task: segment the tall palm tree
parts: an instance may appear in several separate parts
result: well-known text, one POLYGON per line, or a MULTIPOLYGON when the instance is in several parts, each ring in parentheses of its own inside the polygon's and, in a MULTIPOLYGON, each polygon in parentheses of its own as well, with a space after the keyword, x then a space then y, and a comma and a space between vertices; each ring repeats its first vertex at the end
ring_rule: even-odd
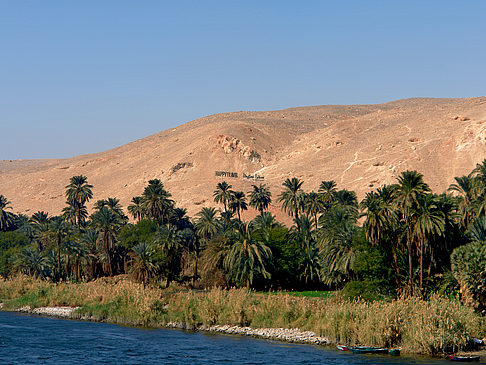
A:
POLYGON ((237 213, 239 221, 240 219, 241 221, 240 211, 249 209, 248 208, 248 206, 246 202, 246 197, 244 192, 240 191, 234 191, 231 193, 231 197, 229 203, 229 207, 232 211, 237 213))
POLYGON ((0 196, 0 231, 6 231, 11 228, 14 224, 14 220, 15 216, 12 212, 7 211, 7 209, 11 209, 10 203, 5 196, 1 195, 0 196))
POLYGON ((261 275, 264 279, 268 279, 272 276, 267 269, 270 261, 272 257, 272 253, 269 247, 262 242, 255 240, 252 235, 253 229, 251 224, 240 222, 237 227, 231 248, 224 260, 224 264, 227 269, 233 276, 236 282, 241 282, 248 288, 253 284, 256 276, 261 275))
POLYGON ((318 214, 323 212, 326 208, 323 200, 320 194, 313 191, 305 195, 304 206, 305 212, 310 215, 314 218, 315 228, 318 229, 318 214))
POLYGON ((413 296, 413 285, 412 281, 413 277, 413 264, 412 260, 413 254, 413 221, 415 210, 418 204, 419 199, 431 189, 428 186, 423 180, 423 175, 415 171, 404 171, 398 178, 398 182, 395 200, 396 207, 400 209, 406 228, 406 238, 408 255, 409 277, 409 293, 413 296))
POLYGON ((283 184, 285 189, 281 192, 279 196, 278 201, 282 203, 282 209, 287 213, 295 218, 299 218, 299 212, 302 207, 302 194, 303 192, 301 188, 303 181, 295 177, 291 178, 292 179, 287 178, 283 184))
POLYGON ((166 225, 162 225, 156 235, 155 235, 153 243, 159 246, 165 253, 168 259, 168 266, 166 287, 168 287, 174 278, 180 271, 182 252, 184 248, 183 244, 184 242, 179 231, 178 231, 176 226, 170 224, 166 225))
POLYGON ((451 184, 447 190, 458 194, 459 198, 459 202, 458 209, 460 214, 462 227, 463 226, 466 230, 469 225, 472 219, 471 211, 471 207, 473 202, 477 195, 477 180, 470 175, 466 176, 456 177, 455 178, 456 183, 451 184))
POLYGON ((77 222, 78 230, 80 230, 85 218, 82 214, 82 210, 85 205, 93 196, 92 190, 93 186, 87 183, 87 177, 82 175, 80 175, 71 177, 70 184, 66 186, 66 196, 69 203, 73 205, 77 213, 77 222))
POLYGON ((420 262, 420 290, 423 290, 423 260, 424 250, 428 245, 428 238, 433 235, 437 236, 441 236, 444 234, 445 224, 444 215, 438 208, 432 196, 430 195, 424 195, 419 198, 415 213, 414 235, 416 236, 419 242, 420 262))
POLYGON ((321 227, 317 241, 317 246, 319 249, 322 259, 322 278, 327 285, 337 284, 351 277, 353 265, 357 254, 353 247, 353 242, 358 230, 356 223, 356 217, 342 206, 337 206, 330 209, 325 215, 321 216, 320 220, 321 227))
POLYGON ((49 223, 49 231, 51 236, 54 240, 56 245, 57 263, 57 280, 60 281, 64 276, 62 271, 61 260, 61 252, 62 246, 66 238, 70 232, 70 226, 60 217, 53 217, 49 223))
POLYGON ((114 272, 114 265, 113 258, 115 245, 117 240, 117 236, 123 224, 123 222, 118 214, 105 206, 100 209, 91 215, 91 224, 99 231, 102 245, 102 249, 105 255, 105 258, 103 264, 103 269, 109 276, 113 276, 114 272))
POLYGON ((128 210, 129 214, 133 216, 133 218, 137 220, 137 223, 145 215, 142 203, 142 197, 133 197, 131 201, 131 203, 128 207, 128 210))
POLYGON ((154 220, 159 224, 167 222, 173 208, 174 204, 173 200, 170 199, 171 195, 169 192, 164 189, 162 182, 158 179, 152 179, 144 190, 142 197, 142 205, 148 217, 154 220))
POLYGON ((300 279, 304 279, 306 284, 318 281, 321 279, 321 258, 319 254, 319 250, 314 242, 309 243, 304 245, 303 250, 303 259, 300 265, 300 279))
POLYGON ((86 260, 87 264, 89 265, 88 269, 89 275, 92 279, 97 277, 98 273, 97 272, 97 268, 99 260, 98 250, 99 234, 97 230, 93 229, 89 229, 80 237, 80 241, 87 251, 86 260))
POLYGON ((260 212, 260 215, 263 215, 263 213, 268 207, 272 201, 271 197, 271 193, 268 187, 264 184, 252 185, 253 191, 249 192, 250 196, 250 201, 249 205, 256 209, 260 212))
POLYGON ((228 211, 227 207, 231 199, 232 191, 230 190, 232 186, 230 185, 225 181, 218 183, 216 189, 213 193, 214 201, 217 203, 222 203, 224 206, 224 211, 226 212, 228 211))
POLYGON ((365 227, 366 239, 373 244, 378 245, 382 245, 384 239, 393 228, 396 223, 397 217, 393 208, 394 192, 394 186, 386 185, 377 189, 377 192, 368 192, 360 204, 361 209, 366 218, 363 225, 365 227))
POLYGON ((315 237, 315 231, 312 226, 312 221, 306 216, 302 216, 294 219, 294 224, 290 231, 290 237, 296 241, 301 243, 302 247, 308 246, 311 242, 314 242, 315 237))

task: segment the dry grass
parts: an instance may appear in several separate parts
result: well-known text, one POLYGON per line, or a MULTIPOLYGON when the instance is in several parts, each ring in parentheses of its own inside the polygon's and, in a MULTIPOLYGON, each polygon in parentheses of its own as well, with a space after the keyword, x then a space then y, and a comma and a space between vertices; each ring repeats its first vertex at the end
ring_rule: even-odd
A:
POLYGON ((195 327, 200 324, 226 324, 256 327, 282 327, 313 331, 320 336, 326 336, 333 342, 394 347, 401 346, 404 351, 418 353, 438 353, 458 351, 466 349, 471 337, 481 337, 486 335, 483 318, 472 309, 456 301, 436 296, 427 301, 415 298, 372 302, 344 300, 337 295, 326 298, 293 297, 288 295, 265 295, 253 293, 243 289, 222 290, 217 288, 207 292, 168 290, 142 286, 121 277, 77 284, 65 283, 59 285, 23 277, 0 282, 0 301, 4 300, 6 310, 28 305, 33 307, 70 305, 82 307, 80 315, 86 315, 94 319, 123 324, 160 326, 170 321, 182 322, 195 327))

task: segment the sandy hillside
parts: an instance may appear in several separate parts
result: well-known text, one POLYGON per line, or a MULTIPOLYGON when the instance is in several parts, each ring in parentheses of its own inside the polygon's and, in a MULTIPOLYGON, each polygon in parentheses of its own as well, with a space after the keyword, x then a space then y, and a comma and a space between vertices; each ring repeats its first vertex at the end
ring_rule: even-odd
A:
MULTIPOLYGON (((203 207, 213 205, 212 194, 216 184, 224 179, 215 175, 216 171, 238 172, 238 178, 225 178, 234 188, 249 191, 254 181, 243 178, 243 174, 262 176, 271 189, 275 200, 284 178, 295 176, 305 180, 303 187, 307 191, 316 190, 321 180, 336 180, 339 187, 355 190, 361 200, 366 192, 383 184, 394 182, 401 171, 415 169, 421 172, 434 191, 443 192, 456 176, 465 174, 486 157, 486 97, 461 99, 443 99, 415 98, 374 105, 326 106, 305 107, 265 112, 239 112, 220 114, 205 117, 108 151, 68 159, 44 160, 0 161, 0 192, 10 200, 15 212, 30 214, 41 209, 58 215, 65 203, 64 190, 71 176, 84 174, 94 186, 94 200, 116 196, 125 208, 133 196, 140 195, 149 179, 160 178, 180 206, 186 207, 191 217, 203 207)), ((278 206, 274 205, 271 210, 282 219, 278 206)), ((256 213, 251 210, 243 216, 248 219, 256 213)))

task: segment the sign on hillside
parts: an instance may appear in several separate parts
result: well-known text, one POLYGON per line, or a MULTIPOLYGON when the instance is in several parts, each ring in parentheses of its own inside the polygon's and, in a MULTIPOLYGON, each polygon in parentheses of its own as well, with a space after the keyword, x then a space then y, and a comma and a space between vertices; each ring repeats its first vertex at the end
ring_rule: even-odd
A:
MULTIPOLYGON (((238 178, 239 176, 238 172, 220 171, 215 171, 215 176, 223 178, 238 178)), ((259 181, 264 181, 264 177, 262 175, 254 174, 249 174, 243 173, 242 177, 244 180, 259 181)))
POLYGON ((219 177, 238 178, 238 173, 236 172, 218 171, 217 172, 216 170, 215 175, 219 177))

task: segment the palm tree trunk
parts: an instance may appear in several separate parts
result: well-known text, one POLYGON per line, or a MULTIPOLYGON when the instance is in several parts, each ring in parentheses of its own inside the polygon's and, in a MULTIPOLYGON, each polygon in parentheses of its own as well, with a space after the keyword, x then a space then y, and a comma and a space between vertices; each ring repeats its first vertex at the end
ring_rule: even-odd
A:
POLYGON ((65 271, 67 280, 69 280, 70 275, 69 274, 69 267, 70 263, 69 256, 70 255, 66 254, 65 271))
POLYGON ((412 268, 413 263, 412 260, 412 244, 411 239, 410 224, 408 224, 407 233, 407 242, 408 254, 409 274, 409 295, 412 296, 413 294, 413 288, 412 277, 413 279, 412 268))
POLYGON ((423 254, 424 240, 422 237, 420 245, 420 288, 421 294, 423 291, 423 254))
POLYGON ((58 281, 61 281, 61 271, 62 273, 61 266, 61 261, 60 246, 61 242, 60 241, 60 237, 58 237, 57 242, 57 250, 58 268, 58 281))

